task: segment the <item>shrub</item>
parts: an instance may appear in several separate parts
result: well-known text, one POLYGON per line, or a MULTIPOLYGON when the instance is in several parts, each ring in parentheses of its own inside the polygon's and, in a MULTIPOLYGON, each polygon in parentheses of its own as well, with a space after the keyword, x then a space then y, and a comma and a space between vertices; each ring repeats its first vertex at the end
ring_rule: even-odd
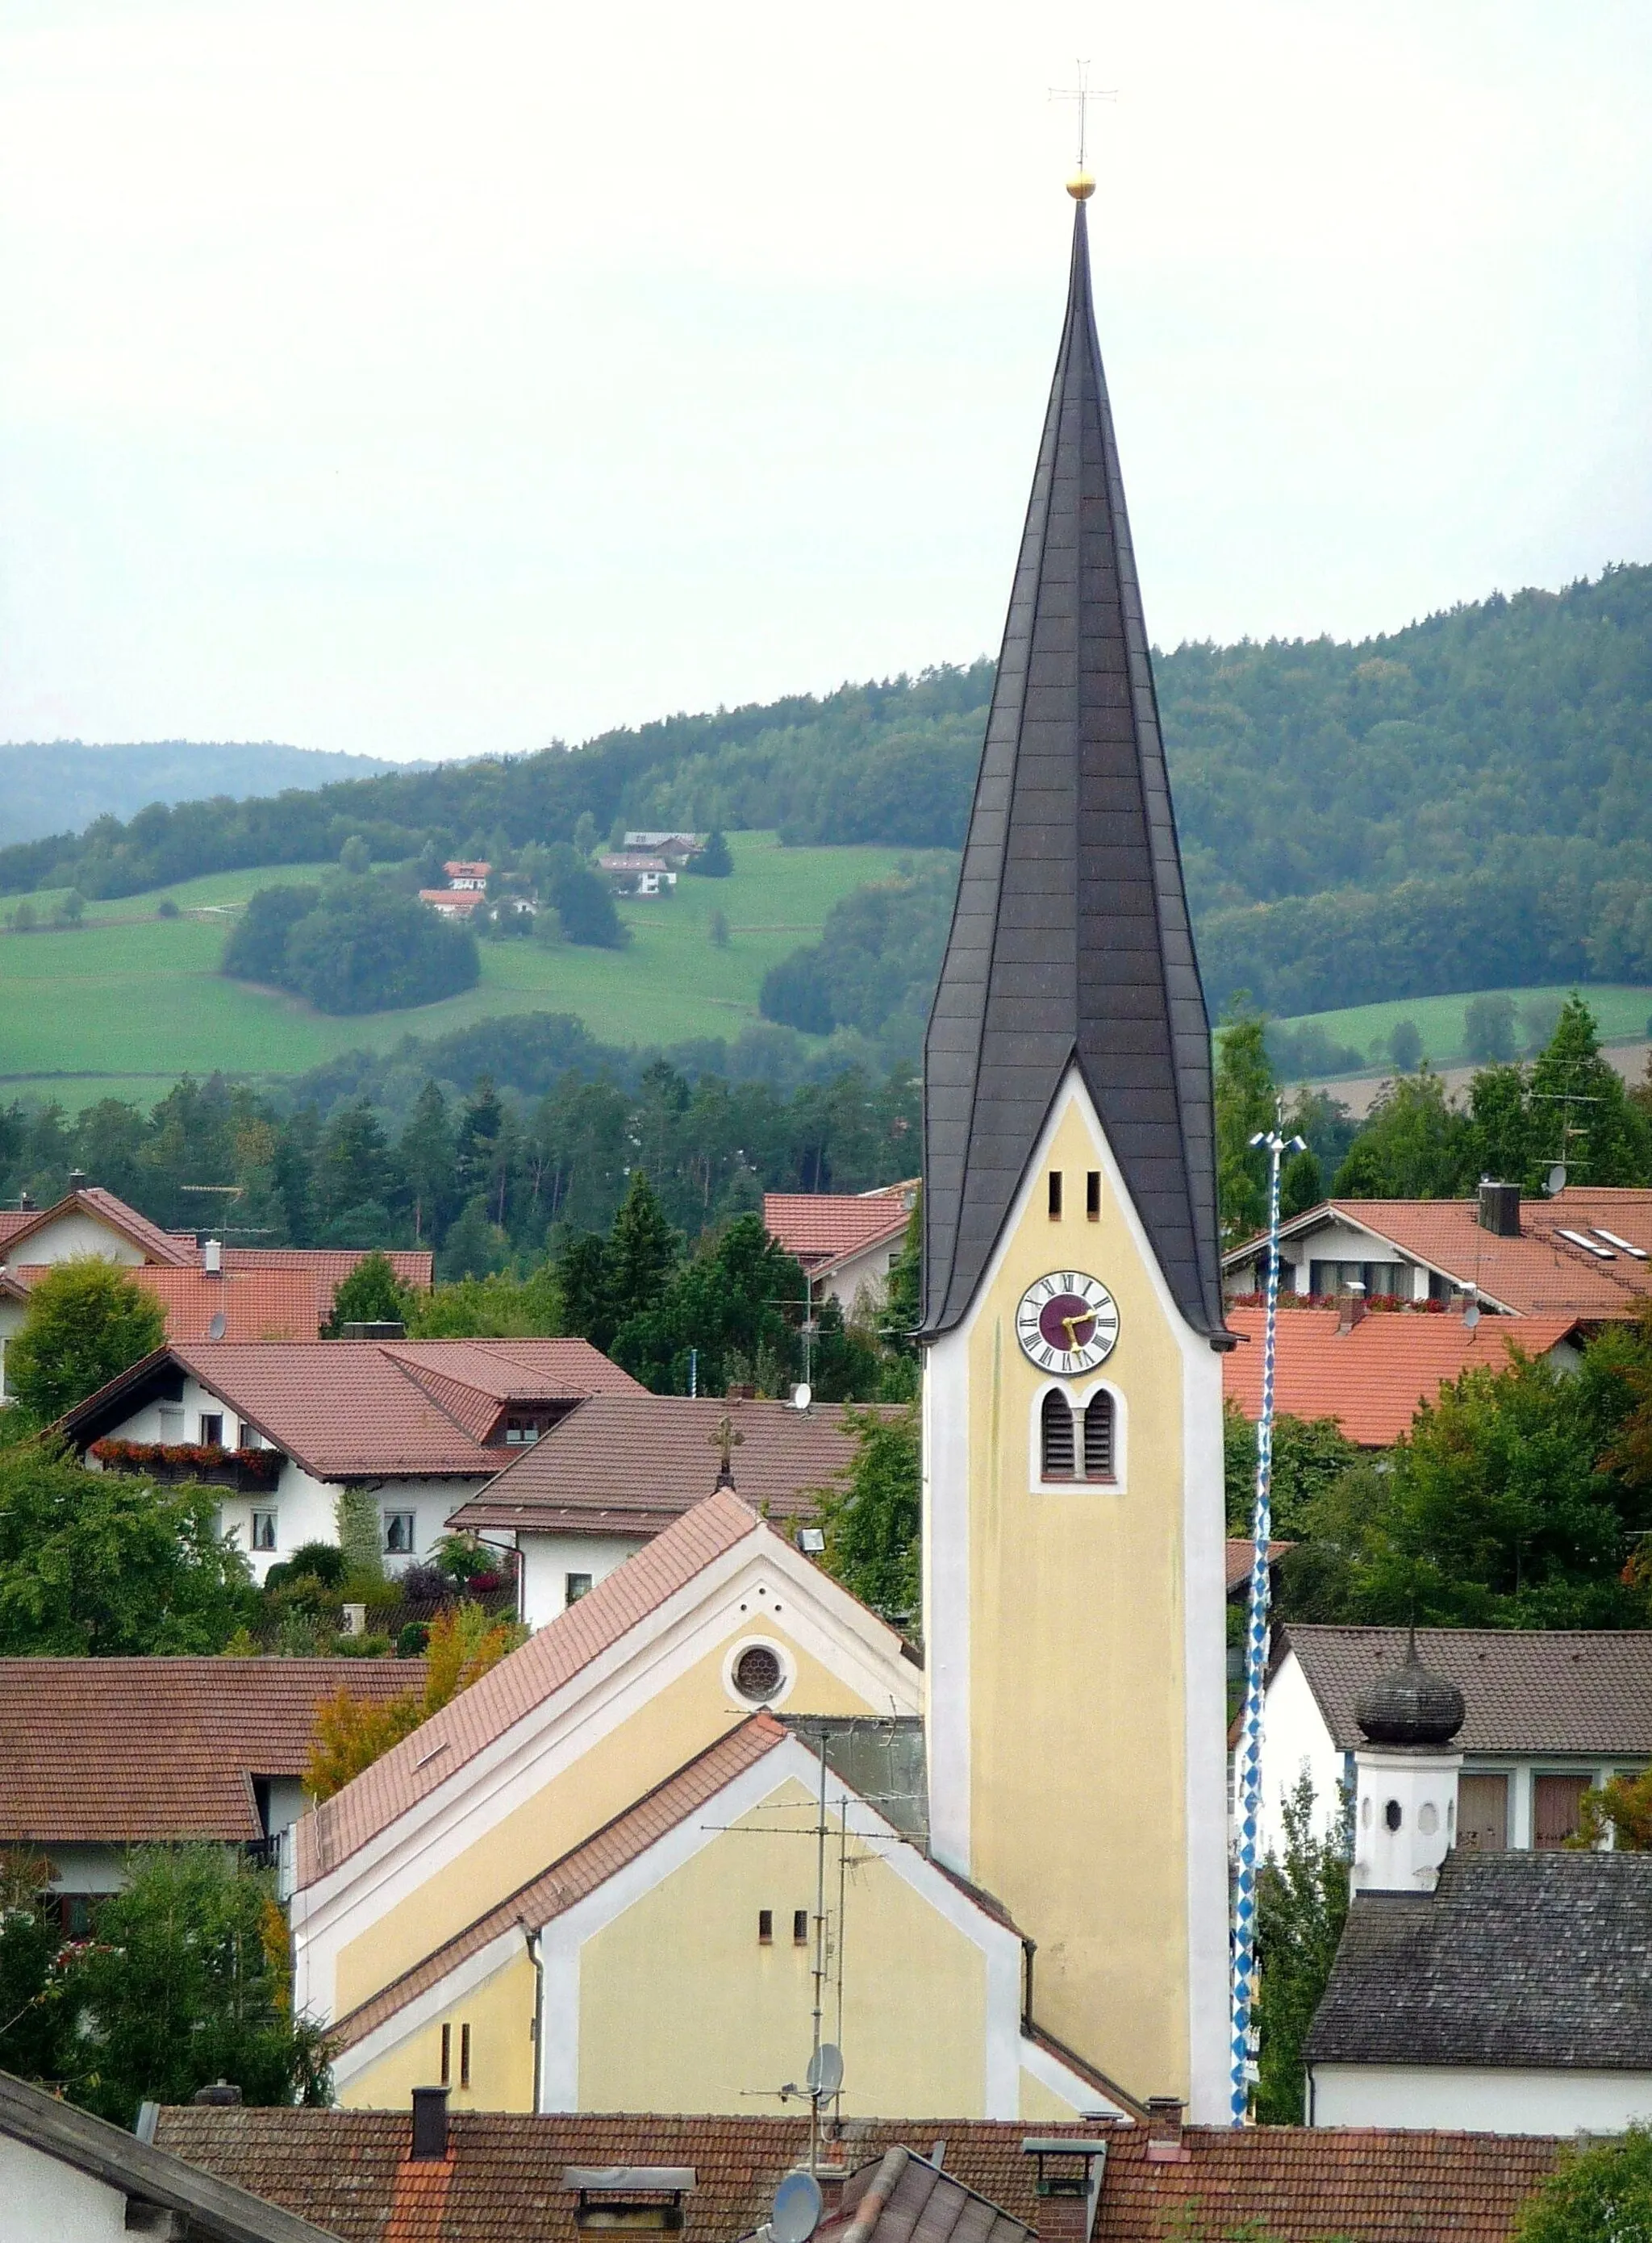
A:
POLYGON ((421 1656, 427 1650, 430 1632, 428 1624, 410 1620, 402 1626, 396 1639, 395 1655, 402 1659, 421 1656))
POLYGON ((59 1263, 33 1287, 21 1324, 6 1351, 6 1382, 17 1402, 37 1424, 49 1424, 165 1342, 165 1317, 157 1300, 113 1264, 94 1256, 59 1263))
POLYGON ((398 1578, 403 1601, 414 1603, 446 1601, 457 1594, 457 1586, 453 1579, 439 1564, 421 1560, 407 1566, 398 1578))
POLYGON ((473 987, 480 975, 480 960, 474 933, 375 879, 345 877, 323 888, 284 886, 257 892, 226 942, 221 969, 228 975, 289 988, 327 1014, 355 1014, 429 1003, 473 987))
POLYGON ((165 919, 174 919, 179 916, 179 907, 175 899, 170 896, 161 898, 157 906, 157 917, 165 919))

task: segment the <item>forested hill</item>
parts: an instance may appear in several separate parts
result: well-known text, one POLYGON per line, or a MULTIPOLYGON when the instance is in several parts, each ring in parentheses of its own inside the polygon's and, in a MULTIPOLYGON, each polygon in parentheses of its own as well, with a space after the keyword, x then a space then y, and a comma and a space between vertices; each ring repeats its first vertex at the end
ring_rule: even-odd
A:
POLYGON ((369 776, 394 768, 379 758, 302 749, 276 743, 194 743, 176 741, 94 745, 60 740, 0 746, 0 843, 23 842, 57 832, 67 825, 80 830, 102 815, 126 818, 150 803, 197 799, 205 787, 237 799, 369 776))
MULTIPOLYGON (((1203 967, 1214 1004, 1244 987, 1277 1013, 1471 987, 1593 978, 1652 979, 1652 568, 1631 566, 1556 592, 1497 596, 1356 645, 1323 640, 1181 647, 1155 660, 1203 967)), ((604 834, 617 823, 776 827, 791 841, 956 846, 962 835, 993 673, 987 663, 610 732, 582 747, 403 772, 245 803, 198 802, 0 852, 0 891, 74 885, 88 894, 128 893, 209 869, 325 859, 359 833, 381 859, 438 851, 503 855, 526 841, 570 839, 583 815, 604 834)))

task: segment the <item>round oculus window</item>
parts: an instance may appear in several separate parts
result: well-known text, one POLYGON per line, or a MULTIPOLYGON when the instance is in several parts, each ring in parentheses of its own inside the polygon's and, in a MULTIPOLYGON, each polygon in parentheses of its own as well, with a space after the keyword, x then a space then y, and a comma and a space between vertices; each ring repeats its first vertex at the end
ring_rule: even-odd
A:
POLYGON ((771 1647, 762 1644, 750 1644, 737 1655, 732 1669, 733 1685, 740 1695, 753 1703, 764 1703, 778 1695, 785 1679, 780 1656, 771 1647))

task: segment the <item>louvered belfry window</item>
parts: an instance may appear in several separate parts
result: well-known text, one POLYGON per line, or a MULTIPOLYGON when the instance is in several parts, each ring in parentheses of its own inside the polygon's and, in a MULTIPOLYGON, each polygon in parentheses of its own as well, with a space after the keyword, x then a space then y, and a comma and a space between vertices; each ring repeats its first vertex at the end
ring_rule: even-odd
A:
POLYGON ((1041 1454, 1042 1477, 1046 1479, 1070 1478, 1075 1476, 1075 1432, 1071 1410, 1064 1395, 1055 1390, 1045 1394, 1041 1407, 1041 1454))
POLYGON ((1083 1431, 1083 1454, 1084 1475, 1087 1478, 1110 1479, 1114 1477, 1115 1435, 1114 1399, 1110 1393, 1102 1391, 1093 1397, 1084 1410, 1083 1431))

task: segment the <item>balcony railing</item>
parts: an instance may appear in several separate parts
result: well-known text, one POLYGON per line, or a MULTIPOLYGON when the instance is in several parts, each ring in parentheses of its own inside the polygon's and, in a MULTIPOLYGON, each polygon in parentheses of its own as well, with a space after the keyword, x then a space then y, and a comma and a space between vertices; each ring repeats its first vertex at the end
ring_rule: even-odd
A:
POLYGON ((188 1482, 233 1488, 243 1492, 266 1492, 274 1488, 285 1458, 280 1451, 266 1448, 230 1449, 210 1444, 165 1444, 108 1438, 91 1443, 89 1454, 106 1470, 140 1475, 164 1483, 188 1482))

